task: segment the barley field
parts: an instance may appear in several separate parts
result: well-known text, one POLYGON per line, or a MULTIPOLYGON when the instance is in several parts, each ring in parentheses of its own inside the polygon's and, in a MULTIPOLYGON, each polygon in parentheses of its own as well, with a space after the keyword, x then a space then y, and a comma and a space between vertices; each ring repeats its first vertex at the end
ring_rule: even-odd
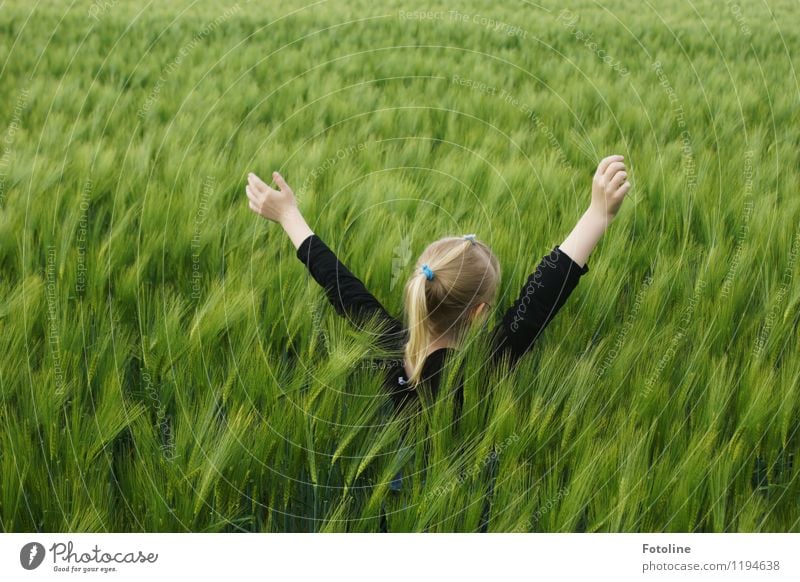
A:
POLYGON ((670 0, 666 2, 469 0, 452 9, 443 3, 346 1, 134 2, 123 0, 28 2, 7 0, 0 5, 0 504, 2 531, 258 532, 800 532, 800 196, 800 88, 796 63, 800 42, 800 6, 796 1, 734 2, 670 0), (355 329, 334 313, 279 228, 248 211, 246 173, 280 171, 294 188, 307 221, 394 315, 401 315, 402 285, 426 244, 444 235, 475 233, 493 248, 504 267, 498 318, 542 256, 563 240, 588 203, 592 175, 600 157, 624 154, 634 186, 618 217, 589 260, 589 272, 534 349, 513 372, 487 372, 477 338, 462 353, 467 375, 463 416, 455 423, 446 382, 441 397, 413 415, 391 416, 370 329, 355 329))

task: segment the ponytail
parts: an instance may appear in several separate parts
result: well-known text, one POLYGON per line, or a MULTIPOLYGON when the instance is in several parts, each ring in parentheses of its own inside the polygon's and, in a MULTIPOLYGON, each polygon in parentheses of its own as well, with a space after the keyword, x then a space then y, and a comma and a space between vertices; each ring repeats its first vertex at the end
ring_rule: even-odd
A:
POLYGON ((406 312, 408 320, 408 341, 405 346, 405 357, 410 367, 410 375, 407 381, 412 384, 418 382, 427 353, 427 348, 430 341, 430 332, 427 327, 428 312, 426 292, 427 277, 422 273, 418 273, 410 278, 406 286, 406 312))

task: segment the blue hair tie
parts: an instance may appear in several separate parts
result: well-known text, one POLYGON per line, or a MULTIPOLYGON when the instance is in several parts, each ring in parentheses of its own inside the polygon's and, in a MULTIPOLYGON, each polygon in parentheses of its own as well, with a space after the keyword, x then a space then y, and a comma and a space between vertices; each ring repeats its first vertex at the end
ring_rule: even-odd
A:
POLYGON ((423 264, 421 268, 421 269, 425 276, 428 281, 433 280, 434 276, 434 273, 427 264, 423 264))
POLYGON ((472 244, 474 245, 476 241, 476 235, 474 234, 468 234, 463 236, 464 239, 471 241, 472 244))

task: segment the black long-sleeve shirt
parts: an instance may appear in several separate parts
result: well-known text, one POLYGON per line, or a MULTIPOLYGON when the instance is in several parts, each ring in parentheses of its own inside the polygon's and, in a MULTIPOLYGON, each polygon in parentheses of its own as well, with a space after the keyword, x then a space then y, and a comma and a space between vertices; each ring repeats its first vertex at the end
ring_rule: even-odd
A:
MULTIPOLYGON (((589 270, 587 265, 580 267, 557 246, 538 264, 534 272, 530 274, 513 304, 504 314, 501 321, 492 331, 492 355, 498 361, 506 356, 511 366, 531 348, 537 338, 563 305, 583 275, 589 270)), ((318 235, 312 234, 303 241, 297 250, 296 256, 305 265, 316 282, 324 289, 328 299, 338 314, 350 318, 354 323, 374 318, 381 321, 382 332, 378 342, 383 347, 401 353, 407 337, 403 324, 389 314, 383 306, 336 256, 318 235)), ((382 367, 386 372, 385 384, 396 406, 400 406, 419 397, 419 389, 408 384, 402 359, 390 359, 382 367)), ((452 348, 442 348, 429 354, 424 363, 419 386, 425 386, 434 394, 438 389, 441 371, 452 348)))

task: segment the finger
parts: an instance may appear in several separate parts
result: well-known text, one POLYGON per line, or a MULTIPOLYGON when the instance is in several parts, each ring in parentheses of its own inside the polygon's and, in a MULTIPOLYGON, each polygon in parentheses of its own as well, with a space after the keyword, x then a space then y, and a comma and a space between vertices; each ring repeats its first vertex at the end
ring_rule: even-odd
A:
POLYGON ((249 206, 251 210, 257 213, 259 213, 259 209, 256 203, 251 200, 249 203, 249 206))
POLYGON ((610 182, 614 175, 621 171, 625 171, 626 169, 624 163, 620 162, 612 162, 607 168, 603 175, 610 182))
POLYGON ((278 186, 282 193, 290 190, 289 186, 281 175, 281 174, 277 172, 273 172, 272 176, 274 181, 278 186))
POLYGON ((249 185, 247 186, 246 187, 246 191, 247 195, 251 202, 258 202, 259 198, 255 193, 250 185, 249 185))
POLYGON ((255 174, 251 173, 249 173, 247 177, 248 185, 251 189, 256 190, 255 178, 255 174))
POLYGON ((609 165, 614 162, 620 162, 625 158, 621 155, 613 155, 605 158, 601 160, 598 166, 597 172, 598 176, 604 174, 609 165))
POLYGON ((614 191, 618 190, 621 186, 627 179, 627 171, 618 171, 613 177, 609 183, 610 188, 614 191))
POLYGON ((619 197, 623 197, 627 194, 631 187, 631 183, 626 181, 626 182, 622 184, 623 185, 616 191, 615 195, 619 197))
POLYGON ((253 173, 248 174, 248 181, 255 192, 265 193, 269 190, 269 186, 259 177, 253 173))

